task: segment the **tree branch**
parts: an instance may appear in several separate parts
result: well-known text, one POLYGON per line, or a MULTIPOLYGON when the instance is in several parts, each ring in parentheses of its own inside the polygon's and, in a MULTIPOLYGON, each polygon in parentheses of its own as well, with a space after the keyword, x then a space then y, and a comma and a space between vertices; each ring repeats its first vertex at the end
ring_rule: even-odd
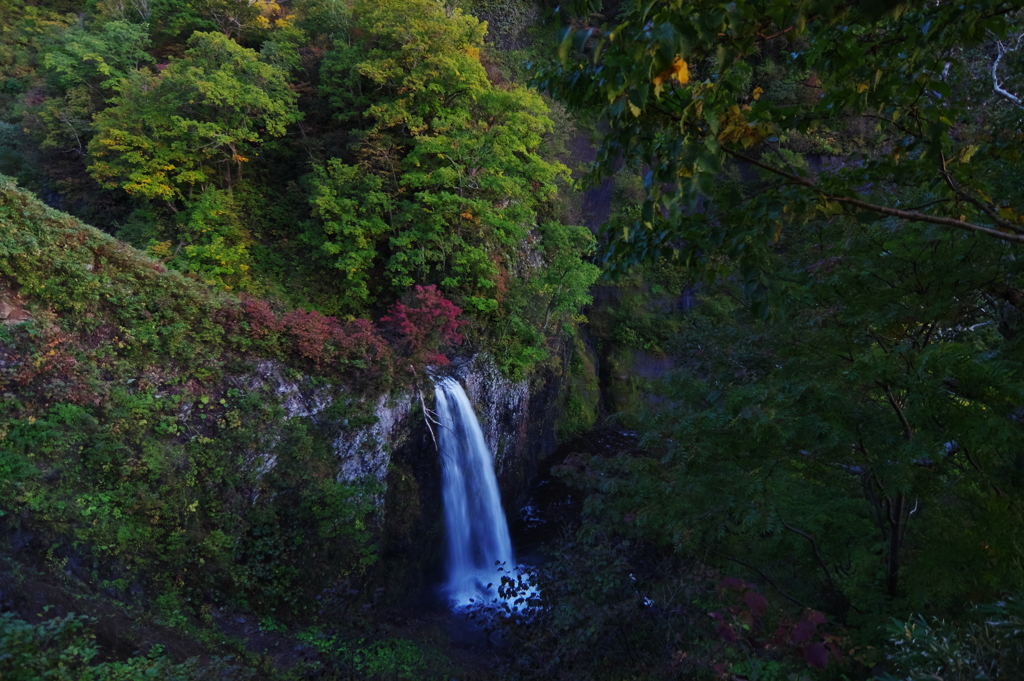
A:
POLYGON ((756 567, 739 559, 714 549, 709 549, 714 553, 730 561, 738 564, 756 572, 781 595, 788 600, 804 608, 810 609, 810 606, 780 589, 776 583, 767 575, 763 571, 756 567))
POLYGON ((422 391, 417 391, 418 395, 424 415, 424 420, 433 441, 438 452, 441 451, 432 426, 432 422, 437 423, 436 419, 432 419, 430 415, 431 413, 425 405, 425 403, 422 391))
POLYGON ((817 547, 815 539, 811 535, 788 524, 780 515, 779 520, 786 529, 806 539, 810 544, 815 557, 822 568, 824 572, 831 591, 842 600, 844 598, 842 593, 837 587, 830 572, 817 547))
POLYGON ((909 440, 913 435, 913 431, 901 407, 890 390, 886 390, 886 398, 890 405, 894 410, 900 422, 904 428, 904 437, 909 440))
POLYGON ((993 64, 991 74, 992 74, 993 86, 995 92, 1012 102, 1019 107, 1024 108, 1024 104, 1019 97, 1008 91, 1003 88, 998 75, 998 68, 1003 57, 1010 51, 1014 51, 1019 47, 1024 34, 1023 32, 1017 39, 1017 44, 1012 50, 1008 50, 1001 41, 996 40, 997 50, 997 56, 993 64))
POLYGON ((954 193, 970 203, 986 214, 999 226, 1012 231, 1019 233, 1024 230, 1001 218, 998 215, 991 207, 985 204, 966 193, 954 179, 948 170, 946 160, 944 153, 940 153, 940 160, 941 172, 948 186, 952 189, 954 193))
POLYGON ((912 211, 901 210, 870 203, 853 197, 829 194, 822 191, 813 180, 792 174, 725 147, 721 147, 726 154, 777 175, 787 178, 796 183, 819 192, 825 199, 853 206, 873 212, 910 221, 914 221, 953 227, 983 234, 1012 243, 1024 243, 1024 234, 1012 234, 962 220, 912 211))

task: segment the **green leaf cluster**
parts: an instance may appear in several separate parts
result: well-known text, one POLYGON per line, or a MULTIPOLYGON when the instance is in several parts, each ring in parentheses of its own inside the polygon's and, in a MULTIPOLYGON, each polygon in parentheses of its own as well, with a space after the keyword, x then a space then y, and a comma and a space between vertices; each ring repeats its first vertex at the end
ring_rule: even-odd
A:
POLYGON ((12 681, 32 681, 43 678, 59 681, 142 681, 156 678, 165 681, 197 681, 219 679, 231 680, 252 678, 254 670, 234 664, 227 658, 200 659, 194 658, 182 663, 176 663, 163 653, 158 646, 153 646, 147 655, 137 654, 124 661, 105 661, 89 627, 92 622, 87 618, 72 614, 29 623, 8 612, 0 614, 0 674, 12 681))
POLYGON ((498 88, 490 84, 479 58, 485 25, 457 10, 449 14, 436 2, 423 0, 411 7, 406 3, 369 3, 357 7, 353 38, 336 42, 324 65, 324 87, 340 119, 359 126, 350 163, 334 157, 316 171, 313 184, 314 223, 305 238, 325 253, 353 287, 357 300, 368 300, 371 290, 399 292, 415 283, 440 285, 446 291, 459 293, 458 304, 481 315, 497 312, 509 270, 518 267, 524 276, 522 248, 566 173, 565 167, 541 159, 540 145, 551 124, 541 98, 519 87, 498 88), (382 270, 385 279, 370 285, 372 275, 382 270))
MULTIPOLYGON (((995 603, 976 606, 964 620, 957 622, 919 616, 903 621, 894 619, 888 627, 892 660, 902 677, 916 680, 940 676, 951 681, 974 679, 1009 679, 1024 673, 1024 661, 1021 637, 1024 630, 1024 619, 1019 595, 1013 595, 995 603)), ((888 674, 883 677, 884 681, 890 681, 893 677, 888 674)))
POLYGON ((613 268, 673 255, 703 267, 712 266, 715 255, 726 255, 740 265, 750 293, 762 304, 766 256, 794 218, 867 212, 879 219, 890 217, 920 232, 920 223, 1020 244, 1024 237, 1020 191, 1005 182, 1005 165, 1019 163, 1020 109, 994 91, 991 74, 997 40, 1020 31, 1016 5, 997 1, 849 5, 841 2, 659 2, 626 4, 616 22, 565 31, 559 62, 536 71, 533 83, 577 111, 594 112, 607 127, 590 178, 595 181, 614 174, 620 166, 643 175, 646 196, 634 221, 609 234, 608 258, 613 268), (806 139, 848 137, 855 130, 860 143, 845 146, 844 158, 819 160, 813 171, 791 155, 806 139), (721 181, 725 169, 741 175, 761 174, 765 181, 756 193, 745 193, 721 181), (921 201, 906 203, 904 191, 921 201))
POLYGON ((96 135, 89 145, 91 175, 106 186, 119 186, 129 193, 148 199, 181 200, 198 188, 218 187, 230 189, 241 177, 243 164, 256 155, 265 138, 284 135, 286 126, 302 118, 295 106, 295 94, 288 88, 284 70, 262 62, 257 53, 220 34, 195 32, 189 40, 187 52, 157 74, 141 70, 120 82, 117 103, 95 116, 96 135))
POLYGON ((1022 439, 1017 412, 1021 403, 1019 337, 1008 326, 999 331, 1000 308, 992 293, 1020 276, 1015 260, 1003 245, 936 229, 926 240, 885 222, 865 224, 839 219, 799 231, 801 242, 776 260, 774 287, 787 292, 789 316, 771 325, 759 324, 742 301, 737 284, 723 282, 705 292, 703 304, 684 318, 682 332, 670 350, 686 359, 684 370, 670 382, 649 424, 648 442, 662 460, 637 459, 630 465, 630 483, 611 495, 616 513, 630 512, 641 535, 683 555, 699 551, 732 568, 754 570, 792 601, 827 610, 842 621, 869 623, 884 613, 914 608, 954 613, 963 602, 990 599, 1020 586, 1018 542, 1014 538, 1022 492, 1016 454, 1022 439))

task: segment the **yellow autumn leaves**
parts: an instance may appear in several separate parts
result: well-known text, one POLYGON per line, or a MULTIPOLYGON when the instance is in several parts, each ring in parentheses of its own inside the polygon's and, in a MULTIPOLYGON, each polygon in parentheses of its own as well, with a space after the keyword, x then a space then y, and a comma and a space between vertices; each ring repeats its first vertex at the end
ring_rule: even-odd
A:
POLYGON ((659 96, 663 89, 665 82, 674 79, 681 85, 689 82, 689 74, 687 62, 682 59, 681 55, 677 54, 669 68, 655 76, 653 80, 655 87, 655 95, 659 96))
MULTIPOLYGON (((747 120, 745 112, 751 110, 749 105, 735 105, 718 115, 719 130, 717 136, 719 142, 726 143, 740 142, 746 149, 766 137, 767 131, 763 125, 753 124, 747 120)), ((674 80, 682 86, 690 82, 688 63, 678 53, 668 67, 652 78, 655 97, 661 96, 666 84, 674 80)), ((642 109, 627 99, 626 103, 633 116, 638 118, 642 114, 642 109)), ((751 93, 751 100, 758 101, 765 90, 758 85, 751 93)))
POLYGON ((755 124, 748 121, 745 112, 749 110, 749 106, 734 105, 718 115, 719 125, 718 141, 722 143, 729 143, 740 142, 745 149, 761 141, 769 132, 763 124, 755 124))
MULTIPOLYGON (((666 83, 674 79, 681 85, 689 83, 689 72, 687 63, 678 53, 669 67, 654 77, 652 81, 655 87, 654 93, 656 97, 660 96, 666 83)), ((634 117, 638 117, 642 114, 642 109, 631 102, 627 100, 627 104, 630 111, 634 117)))

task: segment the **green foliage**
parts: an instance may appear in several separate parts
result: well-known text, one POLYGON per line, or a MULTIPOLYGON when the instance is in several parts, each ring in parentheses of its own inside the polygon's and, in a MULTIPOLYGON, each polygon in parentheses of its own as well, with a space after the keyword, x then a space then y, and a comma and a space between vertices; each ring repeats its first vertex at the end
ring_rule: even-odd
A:
POLYGON ((308 611, 325 584, 358 579, 375 559, 372 530, 374 483, 338 482, 331 440, 317 428, 364 422, 353 418, 354 405, 326 421, 286 420, 272 383, 234 383, 224 375, 252 375, 252 364, 239 360, 246 349, 278 355, 315 372, 319 366, 308 358, 331 356, 334 360, 322 371, 349 377, 344 389, 336 377, 320 386, 333 399, 352 402, 351 388, 386 348, 365 322, 351 335, 322 316, 300 311, 278 316, 264 307, 223 297, 74 220, 48 209, 7 183, 0 194, 2 267, 0 274, 0 300, 48 301, 51 310, 32 304, 29 322, 0 327, 0 384, 18 398, 5 399, 0 416, 0 512, 7 527, 19 526, 45 537, 53 562, 74 557, 80 577, 121 592, 141 586, 161 593, 161 618, 180 624, 190 610, 208 605, 211 596, 288 615, 308 611), (307 318, 324 321, 326 335, 316 336, 307 318))
POLYGON ((541 330, 546 331, 552 320, 576 315, 584 307, 593 301, 588 291, 600 274, 598 266, 580 260, 593 254, 596 240, 586 227, 566 226, 556 222, 547 222, 538 227, 540 241, 538 250, 544 255, 545 267, 530 281, 540 301, 546 301, 545 315, 541 330))
POLYGON ((22 106, 18 106, 24 94, 39 82, 40 53, 42 46, 69 28, 69 18, 51 10, 26 4, 20 0, 13 0, 5 4, 4 40, 0 41, 0 70, 5 77, 0 88, 0 97, 5 117, 21 114, 22 106))
MULTIPOLYGON (((165 270, 163 266, 110 237, 71 218, 46 207, 5 178, 0 186, 0 214, 3 226, 0 235, 0 275, 17 284, 25 298, 47 301, 48 308, 61 317, 65 331, 86 334, 101 331, 108 346, 96 350, 139 360, 153 353, 193 360, 204 345, 221 343, 225 330, 205 313, 226 301, 204 287, 165 270)), ((47 328, 44 321, 36 330, 38 334, 47 328)))
POLYGON ((372 484, 363 488, 334 481, 334 454, 327 442, 308 426, 290 423, 285 429, 287 440, 266 474, 261 477, 258 492, 261 497, 247 515, 247 538, 241 542, 232 541, 239 559, 232 571, 235 579, 247 586, 249 604, 261 612, 296 613, 313 610, 315 596, 328 584, 353 588, 365 578, 365 571, 376 562, 376 548, 370 541, 370 525, 374 512, 373 495, 381 491, 372 484))
MULTIPOLYGON (((540 607, 533 609, 528 617, 498 618, 493 624, 517 652, 504 671, 506 677, 520 679, 562 678, 567 679, 613 678, 636 679, 716 678, 711 665, 724 652, 707 611, 717 605, 708 577, 685 563, 658 559, 648 547, 591 520, 592 514, 585 513, 584 523, 574 535, 563 537, 551 548, 552 556, 532 579, 540 594, 540 607)), ((528 598, 523 586, 505 577, 502 588, 509 598, 528 598)))
POLYGON ((351 318, 377 316, 415 284, 438 286, 473 318, 470 339, 502 349, 506 372, 521 377, 552 357, 547 345, 574 317, 596 270, 581 260, 591 257, 588 235, 554 223, 565 214, 554 197, 568 186, 568 171, 543 148, 553 129, 542 97, 496 77, 493 84, 481 54, 485 24, 431 0, 351 6, 334 0, 246 5, 218 0, 98 1, 89 4, 81 21, 17 5, 11 16, 13 42, 0 57, 5 86, 4 117, 14 123, 0 137, 0 162, 50 200, 149 251, 167 267, 219 288, 280 296, 293 304, 351 318))
POLYGON ((211 588, 261 611, 296 614, 309 609, 324 583, 357 579, 376 558, 370 535, 373 486, 337 483, 329 441, 311 436, 308 425, 296 422, 272 426, 281 415, 276 408, 258 409, 264 398, 214 401, 201 397, 186 405, 188 418, 176 413, 183 401, 154 391, 115 389, 103 410, 60 403, 36 416, 5 419, 4 487, 14 492, 2 505, 15 518, 25 508, 33 514, 18 521, 46 533, 62 553, 74 550, 64 542, 89 546, 93 580, 106 580, 112 585, 140 582, 164 591, 164 618, 173 623, 192 601, 196 607, 209 600, 211 588), (216 438, 195 434, 181 442, 178 432, 217 434, 216 438), (245 427, 242 419, 269 424, 263 427, 245 427), (277 445, 266 442, 271 437, 283 437, 277 445), (60 482, 46 481, 57 470, 60 482))
POLYGON ((448 662, 435 651, 407 639, 399 638, 390 638, 375 640, 358 639, 349 641, 337 636, 328 636, 315 629, 300 633, 298 638, 324 653, 334 655, 342 665, 360 678, 370 681, 384 680, 413 681, 421 679, 445 679, 451 675, 448 662))
MULTIPOLYGON (((1020 522, 1019 446, 1020 276, 1014 251, 1020 241, 1020 158, 1013 148, 1021 133, 1019 108, 993 88, 992 69, 1007 61, 1019 30, 1019 15, 1000 2, 883 5, 709 3, 624 5, 617 26, 566 31, 560 64, 540 70, 535 82, 578 112, 596 113, 607 127, 591 180, 601 180, 619 169, 645 173, 643 204, 623 209, 607 231, 604 255, 614 273, 653 260, 703 282, 701 306, 672 323, 649 315, 627 294, 614 314, 591 316, 617 347, 607 365, 614 374, 626 347, 666 351, 685 367, 646 408, 648 444, 660 460, 637 457, 593 464, 577 482, 593 491, 587 507, 601 520, 600 531, 624 533, 681 557, 695 554, 771 585, 779 597, 826 611, 855 629, 859 644, 877 645, 877 627, 891 616, 917 611, 959 618, 966 603, 990 601, 1020 589, 1020 550, 1011 528, 1020 522), (804 158, 803 153, 847 154, 847 158, 804 158)), ((945 630, 929 640, 960 644, 945 630)))
POLYGON ((1000 338, 987 322, 997 312, 984 297, 994 281, 1014 281, 1019 274, 1004 248, 992 242, 983 247, 962 234, 932 233, 927 241, 881 222, 863 225, 838 221, 808 229, 804 251, 789 250, 780 266, 776 286, 786 286, 794 314, 786 323, 758 329, 746 310, 729 301, 739 297, 728 284, 690 315, 674 351, 689 360, 652 425, 664 454, 663 467, 634 462, 632 483, 615 507, 635 513, 648 538, 683 552, 700 550, 769 575, 783 592, 851 621, 876 618, 890 608, 925 607, 955 610, 961 603, 1018 588, 1017 543, 1011 538, 1020 481, 1013 463, 1021 434, 1016 423, 1018 340, 1000 338))
POLYGON ((601 393, 593 354, 583 341, 579 334, 572 336, 571 354, 568 361, 567 370, 563 373, 560 397, 559 417, 556 426, 556 434, 560 441, 594 428, 598 418, 601 393))
POLYGON ((354 313, 373 301, 370 290, 372 271, 380 267, 377 246, 389 229, 385 217, 392 212, 392 198, 382 190, 383 180, 377 176, 364 174, 359 167, 346 165, 334 157, 324 167, 315 167, 311 200, 313 217, 322 222, 311 226, 307 241, 329 258, 333 267, 341 271, 347 294, 344 304, 354 313))
POLYGON ((99 31, 90 32, 75 26, 60 34, 55 45, 48 47, 42 56, 43 74, 56 90, 56 96, 47 99, 37 108, 37 114, 43 125, 45 136, 42 145, 74 150, 81 155, 93 132, 92 119, 114 96, 121 81, 154 59, 144 51, 149 47, 149 37, 142 26, 121 21, 106 23, 99 31))
MULTIPOLYGON (((488 33, 488 42, 492 43, 502 51, 520 48, 533 42, 528 36, 532 29, 536 29, 540 14, 538 6, 529 0, 470 0, 461 6, 465 11, 487 23, 488 33)), ((517 77, 516 82, 522 82, 517 77)))
MULTIPOLYGON (((1006 164, 1019 162, 1014 149, 1021 133, 1019 110, 992 91, 992 36, 1005 36, 1016 27, 1012 4, 990 0, 968 3, 850 5, 830 2, 811 5, 783 0, 761 3, 713 1, 682 5, 676 0, 625 6, 618 24, 564 31, 560 64, 538 70, 534 83, 574 110, 596 112, 608 127, 590 177, 595 181, 615 173, 621 158, 632 173, 644 168, 646 197, 639 215, 621 233, 611 233, 607 253, 614 268, 678 254, 685 262, 713 268, 716 253, 734 259, 760 313, 767 314, 761 272, 768 265, 767 254, 793 218, 869 212, 879 219, 889 215, 924 236, 920 223, 1020 243, 1024 238, 1018 217, 1022 212, 1020 191, 1004 182, 1006 164), (783 145, 802 137, 833 137, 851 129, 865 130, 867 139, 845 163, 822 164, 813 171, 792 159, 783 145), (764 185, 745 192, 721 181, 724 169, 763 173, 764 185), (894 201, 893 190, 913 192, 918 202, 894 201), (794 97, 786 82, 809 93, 794 97)), ((580 2, 579 12, 597 11, 601 2, 580 2)))
MULTIPOLYGON (((182 257, 171 258, 170 264, 176 269, 197 274, 206 284, 227 290, 234 289, 243 291, 253 288, 253 283, 249 274, 253 261, 248 249, 252 239, 248 231, 243 227, 239 218, 239 211, 231 193, 210 187, 191 202, 187 209, 178 214, 178 234, 184 247, 182 257)), ((171 247, 168 242, 163 249, 171 247)))
POLYGON ((193 33, 183 58, 172 62, 157 75, 143 70, 120 82, 116 104, 95 117, 96 136, 89 145, 90 171, 99 182, 144 198, 172 201, 186 198, 196 188, 219 186, 230 189, 241 177, 242 165, 256 156, 265 138, 284 135, 286 127, 302 118, 295 106, 295 95, 287 86, 285 74, 280 68, 262 62, 257 53, 218 33, 193 33))
POLYGON ((441 5, 427 0, 418 0, 414 5, 405 7, 393 2, 359 4, 356 8, 356 31, 370 31, 367 52, 360 46, 339 41, 325 65, 329 94, 341 117, 367 117, 373 124, 373 133, 398 128, 410 136, 421 135, 437 121, 465 107, 476 94, 489 89, 484 71, 479 65, 475 51, 481 46, 485 28, 479 21, 457 9, 449 15, 441 5), (371 97, 364 93, 366 83, 383 89, 383 94, 371 97), (416 22, 404 22, 406 16, 416 16, 416 22))
POLYGON ((914 617, 906 621, 894 620, 888 628, 892 661, 898 676, 886 675, 882 678, 889 680, 896 678, 914 681, 939 677, 951 681, 1010 679, 1020 677, 1024 670, 1024 643, 1021 639, 1024 632, 1024 614, 1019 596, 1010 596, 993 604, 975 607, 961 622, 950 622, 937 618, 914 617))
POLYGON ((424 656, 418 646, 411 641, 399 639, 370 642, 366 647, 355 651, 352 655, 354 667, 368 678, 372 679, 395 678, 405 681, 411 681, 424 678, 425 666, 424 656))
POLYGON ((164 681, 182 681, 229 680, 253 678, 254 670, 232 664, 229 658, 193 659, 177 664, 161 653, 160 646, 153 646, 148 655, 138 654, 124 661, 103 661, 93 633, 89 629, 90 619, 72 614, 29 623, 10 612, 0 613, 0 675, 11 681, 33 681, 44 678, 59 681, 142 681, 155 678, 164 681))
MULTIPOLYGON (((229 0, 46 0, 6 3, 0 58, 0 166, 18 172, 49 205, 101 217, 97 225, 148 251, 149 258, 18 191, 5 177, 0 182, 0 300, 16 309, 0 330, 0 530, 34 538, 24 553, 63 585, 87 586, 139 606, 154 623, 186 631, 224 611, 252 609, 279 629, 311 616, 330 599, 348 604, 374 575, 381 489, 373 481, 339 480, 333 442, 368 423, 363 409, 392 379, 392 353, 371 322, 414 286, 437 287, 467 312, 468 352, 487 351, 516 380, 558 362, 560 336, 575 325, 597 273, 589 231, 563 225, 568 172, 544 147, 553 129, 542 96, 503 81, 482 51, 485 24, 440 2, 245 2, 229 0), (293 381, 324 410, 307 417, 281 383, 293 381), (228 289, 284 299, 233 298, 228 289)), ((355 645, 342 668, 348 676, 419 678, 451 674, 432 654, 394 638, 355 645)), ((125 661, 152 676, 179 674, 160 662, 125 661)), ((595 416, 588 392, 577 423, 595 416)), ((60 665, 40 652, 40 665, 60 665)), ((116 673, 134 679, 133 666, 116 673)))
POLYGON ((493 326, 495 353, 502 371, 520 381, 533 367, 547 360, 547 338, 560 328, 569 330, 587 319, 580 313, 582 305, 590 303, 589 289, 599 275, 599 269, 586 260, 594 247, 594 237, 584 228, 552 222, 540 225, 533 240, 544 263, 532 271, 525 286, 516 286, 514 280, 499 281, 499 291, 502 295, 502 303, 493 326))
POLYGON ((145 3, 137 0, 133 3, 107 3, 106 13, 116 16, 134 4, 134 13, 142 20, 148 22, 155 34, 166 38, 179 39, 182 43, 197 32, 218 32, 229 39, 237 38, 254 24, 261 15, 260 8, 257 4, 239 3, 228 0, 154 0, 145 3))
POLYGON ((340 271, 343 284, 352 291, 351 306, 372 302, 371 290, 386 301, 414 284, 439 286, 461 307, 482 320, 501 320, 508 332, 498 341, 520 349, 500 354, 513 357, 507 370, 517 372, 547 355, 539 348, 551 322, 567 318, 587 301, 586 290, 596 276, 596 267, 581 262, 593 245, 587 231, 541 220, 567 172, 562 165, 542 160, 540 146, 551 125, 540 97, 514 85, 504 89, 492 86, 479 59, 484 29, 478 20, 429 0, 413 3, 369 3, 357 6, 352 38, 337 41, 323 68, 324 90, 334 105, 337 119, 359 127, 350 159, 333 159, 314 169, 312 205, 315 219, 304 239, 319 249, 328 265, 340 271), (548 305, 544 320, 522 319, 519 302, 548 305), (528 243, 544 255, 544 267, 534 268, 527 261, 528 243), (521 282, 528 282, 523 292, 509 291, 521 282), (542 333, 528 331, 538 321, 542 333))
POLYGON ((60 87, 66 91, 82 86, 110 94, 114 92, 122 79, 126 78, 134 71, 155 60, 145 51, 149 46, 149 37, 141 26, 122 21, 113 21, 105 24, 94 34, 77 27, 72 28, 60 35, 59 42, 44 54, 42 62, 51 79, 60 87))
POLYGON ((298 12, 297 25, 311 35, 323 34, 332 40, 336 39, 348 34, 351 24, 351 5, 343 0, 300 0, 290 5, 298 12))

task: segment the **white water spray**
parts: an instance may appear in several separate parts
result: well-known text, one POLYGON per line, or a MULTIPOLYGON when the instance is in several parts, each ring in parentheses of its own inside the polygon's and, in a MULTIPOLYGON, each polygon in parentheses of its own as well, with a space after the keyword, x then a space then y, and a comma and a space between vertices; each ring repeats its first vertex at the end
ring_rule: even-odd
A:
POLYGON ((496 602, 501 576, 515 565, 507 522, 502 508, 491 453, 488 449, 470 401, 460 384, 452 378, 443 378, 435 384, 436 407, 439 424, 438 431, 443 473, 443 498, 448 544, 448 576, 445 592, 454 608, 496 602))

